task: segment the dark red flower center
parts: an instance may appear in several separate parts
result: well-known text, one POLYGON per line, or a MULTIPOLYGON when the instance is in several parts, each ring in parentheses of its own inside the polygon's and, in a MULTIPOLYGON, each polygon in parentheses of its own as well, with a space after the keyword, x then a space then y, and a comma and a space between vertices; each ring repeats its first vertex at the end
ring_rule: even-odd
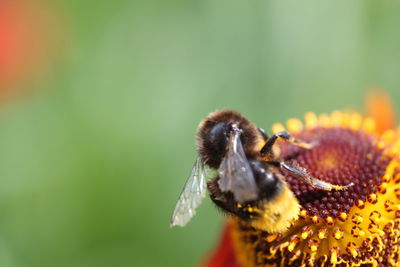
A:
POLYGON ((382 177, 390 160, 387 156, 383 156, 383 150, 378 148, 373 136, 368 135, 361 131, 356 131, 346 128, 334 127, 336 128, 325 128, 319 127, 311 130, 305 130, 299 133, 296 137, 309 142, 317 142, 316 147, 310 150, 303 149, 286 143, 282 144, 282 156, 285 161, 292 164, 297 164, 307 169, 310 174, 316 178, 338 185, 346 185, 353 182, 354 186, 344 191, 325 191, 312 188, 297 178, 285 173, 286 180, 297 197, 302 207, 311 215, 315 215, 325 218, 329 216, 335 218, 343 212, 348 213, 351 207, 360 203, 359 200, 365 202, 370 195, 378 190, 378 186, 382 183, 382 177))

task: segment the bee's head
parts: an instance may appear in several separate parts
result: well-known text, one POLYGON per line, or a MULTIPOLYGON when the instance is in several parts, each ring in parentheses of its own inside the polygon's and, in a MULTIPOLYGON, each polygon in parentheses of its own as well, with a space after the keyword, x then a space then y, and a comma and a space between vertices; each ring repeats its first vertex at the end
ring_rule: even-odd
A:
MULTIPOLYGON (((230 144, 229 143, 233 134, 240 134, 241 132, 236 123, 228 122, 218 122, 213 125, 207 133, 206 131, 204 138, 202 139, 203 149, 204 147, 203 153, 206 157, 206 164, 213 168, 217 168, 225 155, 230 144)), ((240 135, 240 142, 244 143, 247 140, 241 140, 243 139, 240 135)))
POLYGON ((213 112, 204 120, 200 124, 198 132, 198 148, 200 157, 203 163, 212 168, 218 168, 222 160, 225 155, 229 145, 229 141, 232 134, 240 134, 240 141, 244 148, 246 155, 250 155, 255 153, 255 148, 261 138, 257 128, 248 120, 240 114, 234 111, 228 110, 213 112))
POLYGON ((228 144, 229 134, 229 127, 228 123, 224 122, 219 122, 214 125, 207 134, 206 136, 207 142, 209 142, 210 146, 214 147, 217 150, 222 152, 227 150, 226 149, 228 144))
MULTIPOLYGON (((229 144, 229 140, 232 135, 235 134, 240 134, 241 136, 242 130, 239 128, 237 123, 229 122, 219 122, 214 125, 207 134, 206 138, 210 145, 214 147, 217 150, 223 152, 227 150, 229 144)), ((245 140, 241 140, 243 139, 240 135, 240 138, 243 145, 247 141, 245 140)))

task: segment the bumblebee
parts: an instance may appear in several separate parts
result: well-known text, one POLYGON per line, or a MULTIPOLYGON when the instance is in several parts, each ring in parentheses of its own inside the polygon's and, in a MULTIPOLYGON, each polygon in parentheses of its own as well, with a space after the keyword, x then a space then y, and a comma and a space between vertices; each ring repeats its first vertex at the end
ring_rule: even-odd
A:
POLYGON ((315 188, 323 190, 344 190, 354 184, 344 185, 334 185, 312 177, 304 168, 287 164, 279 159, 279 155, 273 151, 273 147, 278 137, 305 149, 311 149, 318 144, 307 143, 297 139, 287 132, 283 131, 268 137, 264 130, 258 128, 246 118, 237 112, 230 110, 223 110, 211 113, 200 123, 197 134, 198 140, 198 157, 176 204, 171 220, 171 226, 179 225, 184 227, 195 214, 195 210, 200 204, 206 193, 207 187, 211 199, 222 211, 250 222, 253 227, 272 233, 284 232, 298 216, 300 208, 298 201, 284 180, 281 170, 285 170, 315 188), (212 178, 207 181, 207 173, 214 173, 212 178))

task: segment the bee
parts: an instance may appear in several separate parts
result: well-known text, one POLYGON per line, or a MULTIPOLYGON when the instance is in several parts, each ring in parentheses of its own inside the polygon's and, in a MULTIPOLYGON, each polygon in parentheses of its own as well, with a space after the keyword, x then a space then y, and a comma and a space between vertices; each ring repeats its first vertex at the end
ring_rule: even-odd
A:
POLYGON ((211 113, 200 123, 197 133, 198 157, 187 180, 176 204, 171 220, 170 226, 185 226, 195 214, 195 210, 201 203, 206 194, 207 187, 211 200, 224 212, 250 222, 253 227, 272 233, 284 232, 298 216, 300 209, 300 204, 287 184, 280 170, 285 170, 315 188, 323 190, 345 190, 354 184, 343 185, 334 185, 312 177, 305 169, 299 166, 292 166, 280 160, 274 151, 273 146, 279 138, 305 149, 311 149, 318 144, 304 142, 294 137, 287 131, 280 132, 269 137, 263 129, 257 127, 250 121, 239 113, 231 110, 224 110, 211 113), (208 173, 214 176, 206 182, 208 173))

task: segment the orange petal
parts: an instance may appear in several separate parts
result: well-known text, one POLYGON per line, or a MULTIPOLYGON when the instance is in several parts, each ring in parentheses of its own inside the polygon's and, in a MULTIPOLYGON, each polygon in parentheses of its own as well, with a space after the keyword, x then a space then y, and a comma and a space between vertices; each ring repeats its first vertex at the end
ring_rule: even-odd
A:
POLYGON ((395 113, 393 105, 391 100, 387 93, 382 90, 376 89, 369 92, 366 97, 365 102, 366 110, 366 114, 374 119, 376 123, 376 130, 378 133, 382 133, 386 130, 391 129, 395 127, 395 113))

